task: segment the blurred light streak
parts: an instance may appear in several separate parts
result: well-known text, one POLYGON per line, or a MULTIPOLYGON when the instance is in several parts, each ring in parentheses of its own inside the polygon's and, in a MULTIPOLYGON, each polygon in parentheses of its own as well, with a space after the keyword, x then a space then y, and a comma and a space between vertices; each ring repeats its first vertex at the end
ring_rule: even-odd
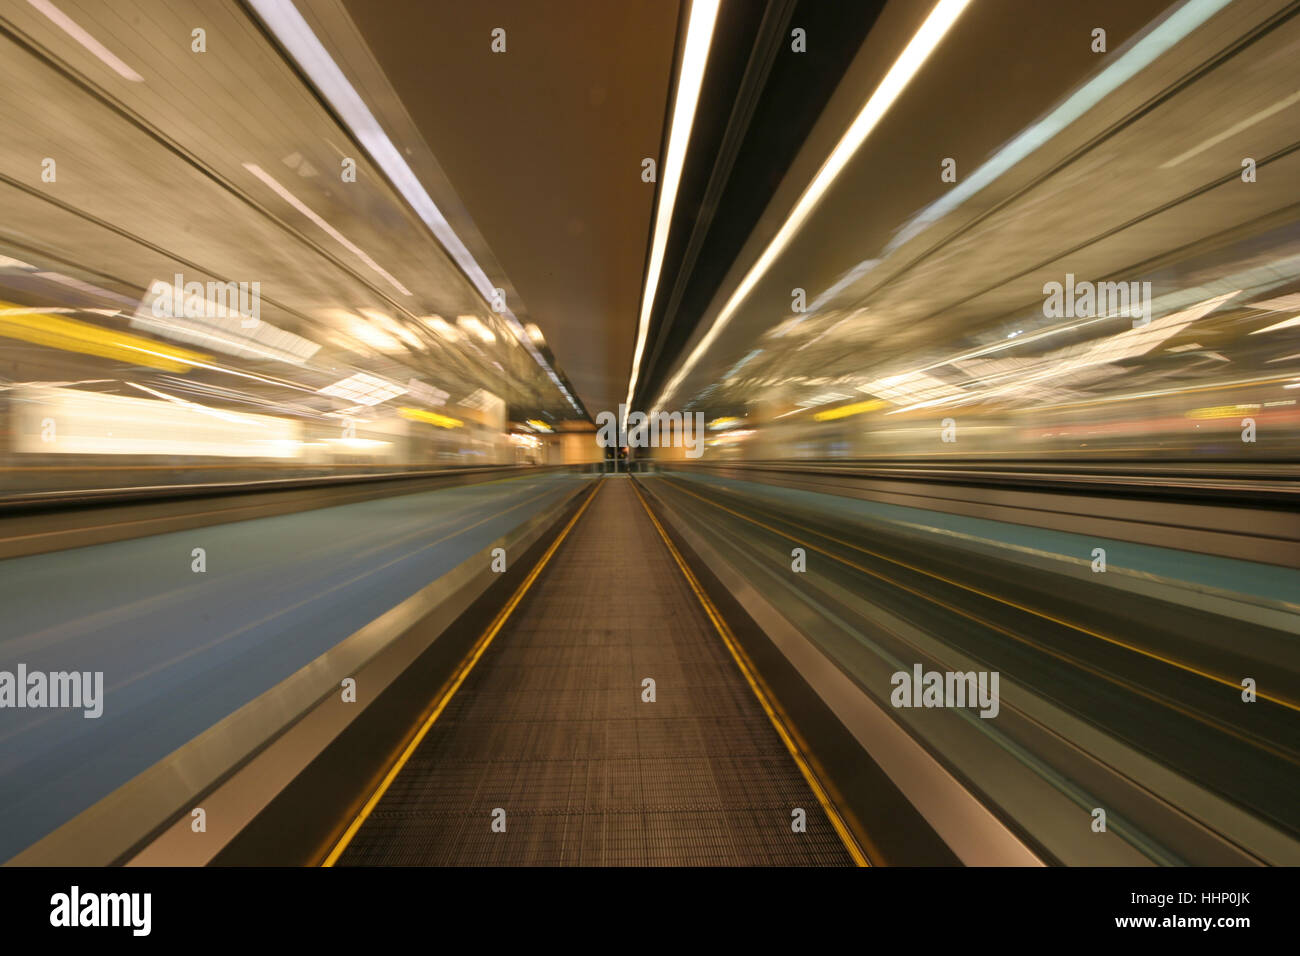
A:
POLYGON ((391 443, 383 440, 356 438, 327 438, 323 441, 332 448, 339 448, 347 450, 364 451, 377 451, 382 448, 390 447, 391 443))
POLYGON ((460 342, 463 338, 463 333, 439 315, 432 315, 421 318, 423 322, 432 329, 441 337, 453 342, 460 342))
POLYGON ((1300 325, 1300 314, 1290 318, 1261 329, 1255 330, 1248 334, 1256 335, 1298 325, 1300 325))
POLYGON ((123 361, 167 371, 186 372, 201 360, 210 356, 171 347, 146 339, 72 319, 64 318, 0 302, 0 335, 56 349, 123 361))
MULTIPOLYGON (((261 382, 265 384, 308 392, 316 392, 315 388, 286 380, 273 378, 196 360, 187 360, 188 364, 192 366, 261 382)), ((140 346, 128 345, 123 347, 135 352, 166 357, 166 353, 157 352, 140 346)))
POLYGON ((755 429, 740 429, 724 432, 708 440, 707 444, 711 446, 730 444, 741 442, 755 434, 755 429))
POLYGON ((655 404, 656 409, 673 394, 689 372, 712 344, 749 294, 799 230, 836 178, 931 54, 971 0, 940 0, 909 42, 802 194, 777 233, 728 299, 708 330, 664 389, 655 404))
POLYGON ((124 384, 166 401, 188 408, 198 413, 203 414, 233 423, 256 427, 262 424, 258 420, 259 416, 243 415, 210 408, 201 404, 177 397, 134 382, 126 381, 124 384))
POLYGON ((61 388, 36 388, 19 391, 15 405, 14 449, 19 453, 244 457, 251 458, 289 458, 298 456, 301 424, 292 420, 267 416, 240 416, 237 422, 216 420, 192 407, 192 403, 162 401, 61 388), (44 425, 48 420, 54 423, 54 431, 47 438, 44 425), (256 438, 250 437, 250 424, 260 427, 256 438))
POLYGON ((425 410, 408 407, 398 407, 398 414, 404 419, 432 424, 438 427, 449 429, 462 426, 463 422, 456 418, 425 410))
POLYGON ((656 211, 651 251, 646 270, 635 348, 630 373, 628 392, 620 427, 626 424, 627 409, 632 408, 642 360, 677 197, 719 7, 719 0, 692 0, 673 110, 656 211))
POLYGON ((459 315, 456 322, 462 330, 477 337, 482 343, 490 345, 496 343, 496 337, 488 327, 475 315, 459 315))
POLYGON ((873 399, 831 409, 816 412, 813 417, 818 421, 830 421, 852 416, 879 409, 886 406, 887 402, 873 399))
POLYGON ((47 0, 29 0, 30 4, 78 43, 122 77, 133 82, 143 82, 143 78, 104 46, 83 28, 47 0))

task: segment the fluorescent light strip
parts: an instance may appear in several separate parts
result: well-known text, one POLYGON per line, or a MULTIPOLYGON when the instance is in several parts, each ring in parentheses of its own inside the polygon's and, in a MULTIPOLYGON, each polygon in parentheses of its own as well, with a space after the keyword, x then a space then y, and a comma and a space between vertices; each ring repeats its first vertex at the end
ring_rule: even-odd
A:
POLYGON ((1264 328, 1252 331, 1248 334, 1255 335, 1295 326, 1300 324, 1300 315, 1297 315, 1264 328))
POLYGON ((647 269, 624 416, 632 405, 667 242, 687 148, 691 134, 719 6, 718 0, 692 0, 689 20, 660 191, 650 257, 647 269))
POLYGON ((110 51, 78 24, 47 0, 29 0, 30 4, 66 33, 74 40, 125 79, 134 82, 143 82, 143 78, 110 51))
POLYGON ((713 343, 742 303, 801 227, 830 186, 968 5, 971 0, 940 0, 887 73, 798 200, 785 222, 724 305, 707 333, 663 391, 656 408, 672 395, 703 354, 713 343))
MULTIPOLYGON (((492 301, 495 287, 424 189, 419 180, 363 101, 290 0, 249 0, 250 5, 265 25, 296 61, 404 198, 470 280, 486 304, 492 301)), ((502 314, 519 340, 577 412, 580 406, 528 336, 523 326, 507 307, 502 314)))
POLYGON ((405 387, 376 376, 360 372, 319 389, 319 393, 343 399, 367 406, 377 405, 408 391, 405 387))

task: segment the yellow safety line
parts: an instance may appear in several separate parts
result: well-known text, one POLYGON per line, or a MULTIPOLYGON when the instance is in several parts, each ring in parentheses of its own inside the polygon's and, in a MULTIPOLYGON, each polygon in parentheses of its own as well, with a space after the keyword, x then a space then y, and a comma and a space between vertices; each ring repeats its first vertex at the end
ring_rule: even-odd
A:
MULTIPOLYGON (((1013 608, 1183 671, 1240 691, 1240 683, 1096 631, 1082 625, 999 596, 821 532, 800 527, 801 530, 855 551, 871 556, 1013 608)), ((674 483, 677 489, 726 512, 796 543, 805 544, 802 540, 700 495, 694 493, 674 483)), ((937 603, 942 603, 884 575, 872 571, 816 546, 806 545, 816 551, 837 561, 937 603)), ((1300 705, 1287 699, 1256 690, 1257 697, 1295 711, 1300 711, 1300 705)), ((958 611, 974 620, 979 618, 958 611)))
POLYGON ((732 632, 700 585, 634 482, 632 487, 646 512, 680 570, 736 663, 749 686, 816 797, 846 849, 857 866, 866 867, 871 865, 780 717, 756 677, 756 673, 732 632))
POLYGON ((452 698, 477 663, 601 488, 601 484, 593 490, 489 626, 476 642, 451 682, 437 699, 428 717, 321 865, 325 867, 333 866, 409 760, 452 698))

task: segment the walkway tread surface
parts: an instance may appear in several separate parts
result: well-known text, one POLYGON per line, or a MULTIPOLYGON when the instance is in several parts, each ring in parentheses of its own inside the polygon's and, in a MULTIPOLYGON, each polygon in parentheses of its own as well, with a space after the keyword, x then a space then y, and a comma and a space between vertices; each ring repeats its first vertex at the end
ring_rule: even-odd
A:
POLYGON ((611 476, 346 849, 340 865, 851 865, 849 855, 635 495, 630 479, 611 476), (807 832, 793 832, 791 812, 806 810, 807 832), (656 701, 642 702, 644 678, 655 680, 656 701), (493 810, 505 810, 505 832, 493 832, 493 810))

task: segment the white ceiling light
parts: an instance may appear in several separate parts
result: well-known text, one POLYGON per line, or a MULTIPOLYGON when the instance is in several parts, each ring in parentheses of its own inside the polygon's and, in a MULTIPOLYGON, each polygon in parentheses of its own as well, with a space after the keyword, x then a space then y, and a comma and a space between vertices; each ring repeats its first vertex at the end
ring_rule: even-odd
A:
POLYGON ((475 315, 462 315, 457 317, 457 323, 461 329, 475 336, 485 344, 495 344, 496 338, 492 331, 475 315))
POLYGON ((366 373, 357 373, 349 377, 319 389, 319 393, 339 398, 367 406, 377 405, 407 391, 406 387, 366 373))
POLYGON ((357 341, 383 352, 404 352, 404 346, 398 339, 374 323, 360 317, 354 317, 348 324, 347 330, 349 335, 357 341))
POLYGON ((441 337, 449 341, 458 342, 462 340, 463 336, 461 332, 440 316, 436 315, 423 317, 422 321, 431 328, 441 337))
POLYGON ((677 194, 681 181, 687 147, 691 134, 719 5, 718 0, 692 0, 666 155, 662 170, 663 176, 657 206, 650 258, 647 267, 624 417, 632 404, 646 341, 677 194))
POLYGON ((1263 328, 1254 331, 1249 334, 1253 335, 1260 334, 1284 328, 1292 327, 1300 324, 1300 314, 1263 328))
POLYGON ((782 226, 724 305, 710 328, 665 388, 655 406, 659 407, 676 389, 733 316, 736 310, 790 242, 839 174, 949 30, 971 0, 940 0, 879 84, 797 201, 782 226))
POLYGON ((30 4, 44 15, 73 39, 122 77, 133 82, 143 82, 143 78, 105 47, 78 24, 47 0, 29 0, 30 4))
POLYGON ((421 349, 425 344, 400 321, 378 310, 370 308, 362 308, 358 310, 362 315, 414 349, 421 349))

